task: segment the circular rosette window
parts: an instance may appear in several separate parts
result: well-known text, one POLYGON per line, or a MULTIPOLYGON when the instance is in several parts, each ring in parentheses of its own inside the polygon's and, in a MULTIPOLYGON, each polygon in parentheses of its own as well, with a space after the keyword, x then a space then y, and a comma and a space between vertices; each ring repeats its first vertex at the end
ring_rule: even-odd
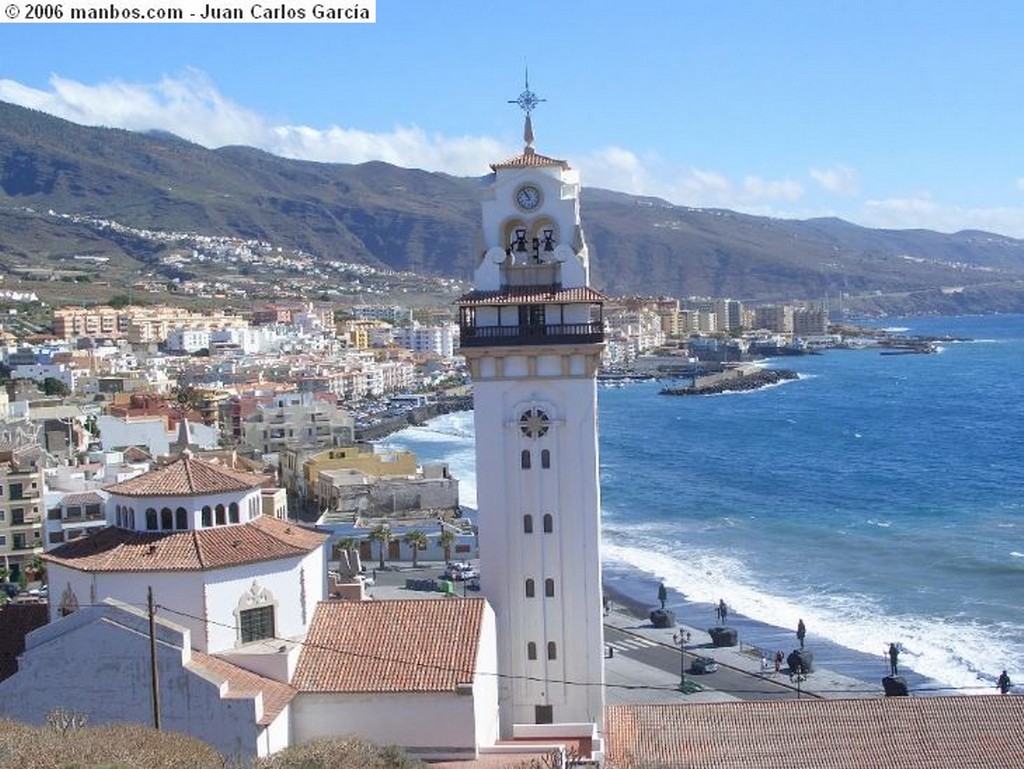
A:
POLYGON ((520 418, 520 429, 523 435, 534 439, 542 437, 548 432, 550 425, 550 421, 547 415, 543 410, 536 408, 532 408, 525 411, 520 418))

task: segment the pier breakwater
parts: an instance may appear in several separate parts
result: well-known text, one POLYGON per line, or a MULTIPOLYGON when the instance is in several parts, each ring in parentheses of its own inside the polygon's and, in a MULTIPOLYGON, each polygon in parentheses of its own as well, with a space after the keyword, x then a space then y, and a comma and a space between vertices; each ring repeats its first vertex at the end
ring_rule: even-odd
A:
POLYGON ((695 378, 691 386, 664 388, 659 393, 663 395, 705 395, 754 390, 785 381, 799 379, 798 374, 794 371, 786 369, 768 369, 757 366, 742 366, 722 372, 695 378))

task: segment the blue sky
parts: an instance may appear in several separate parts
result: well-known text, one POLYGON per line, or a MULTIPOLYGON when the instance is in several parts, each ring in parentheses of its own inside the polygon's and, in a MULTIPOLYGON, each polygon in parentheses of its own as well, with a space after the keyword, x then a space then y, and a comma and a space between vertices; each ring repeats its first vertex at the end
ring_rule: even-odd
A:
POLYGON ((643 4, 607 1, 377 0, 375 25, 313 24, 8 24, 0 27, 0 100, 26 105, 84 124, 168 130, 209 147, 246 143, 282 155, 331 162, 376 160, 462 175, 483 175, 489 164, 521 150, 522 112, 506 102, 522 91, 524 66, 528 64, 532 89, 547 100, 534 113, 537 150, 571 161, 585 184, 662 197, 679 204, 794 218, 836 216, 872 227, 924 227, 946 232, 973 227, 1024 238, 1024 60, 1024 3, 938 0, 708 3, 654 0, 643 4))

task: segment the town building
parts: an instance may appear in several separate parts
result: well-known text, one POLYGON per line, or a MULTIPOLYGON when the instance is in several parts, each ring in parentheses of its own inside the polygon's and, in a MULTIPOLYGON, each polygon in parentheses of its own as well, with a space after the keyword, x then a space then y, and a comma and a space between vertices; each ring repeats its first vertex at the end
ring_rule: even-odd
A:
POLYGON ((16 449, 9 446, 0 447, 0 564, 9 570, 9 580, 15 581, 31 562, 33 558, 43 552, 44 468, 44 455, 38 445, 31 445, 16 449))

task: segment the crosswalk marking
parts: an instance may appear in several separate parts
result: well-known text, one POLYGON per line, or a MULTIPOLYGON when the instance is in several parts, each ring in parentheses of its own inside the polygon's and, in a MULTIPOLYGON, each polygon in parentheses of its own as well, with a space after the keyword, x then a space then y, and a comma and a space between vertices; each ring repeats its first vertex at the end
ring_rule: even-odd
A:
POLYGON ((615 641, 609 641, 605 644, 620 651, 624 651, 633 649, 648 648, 662 645, 655 641, 641 637, 632 637, 615 641))

